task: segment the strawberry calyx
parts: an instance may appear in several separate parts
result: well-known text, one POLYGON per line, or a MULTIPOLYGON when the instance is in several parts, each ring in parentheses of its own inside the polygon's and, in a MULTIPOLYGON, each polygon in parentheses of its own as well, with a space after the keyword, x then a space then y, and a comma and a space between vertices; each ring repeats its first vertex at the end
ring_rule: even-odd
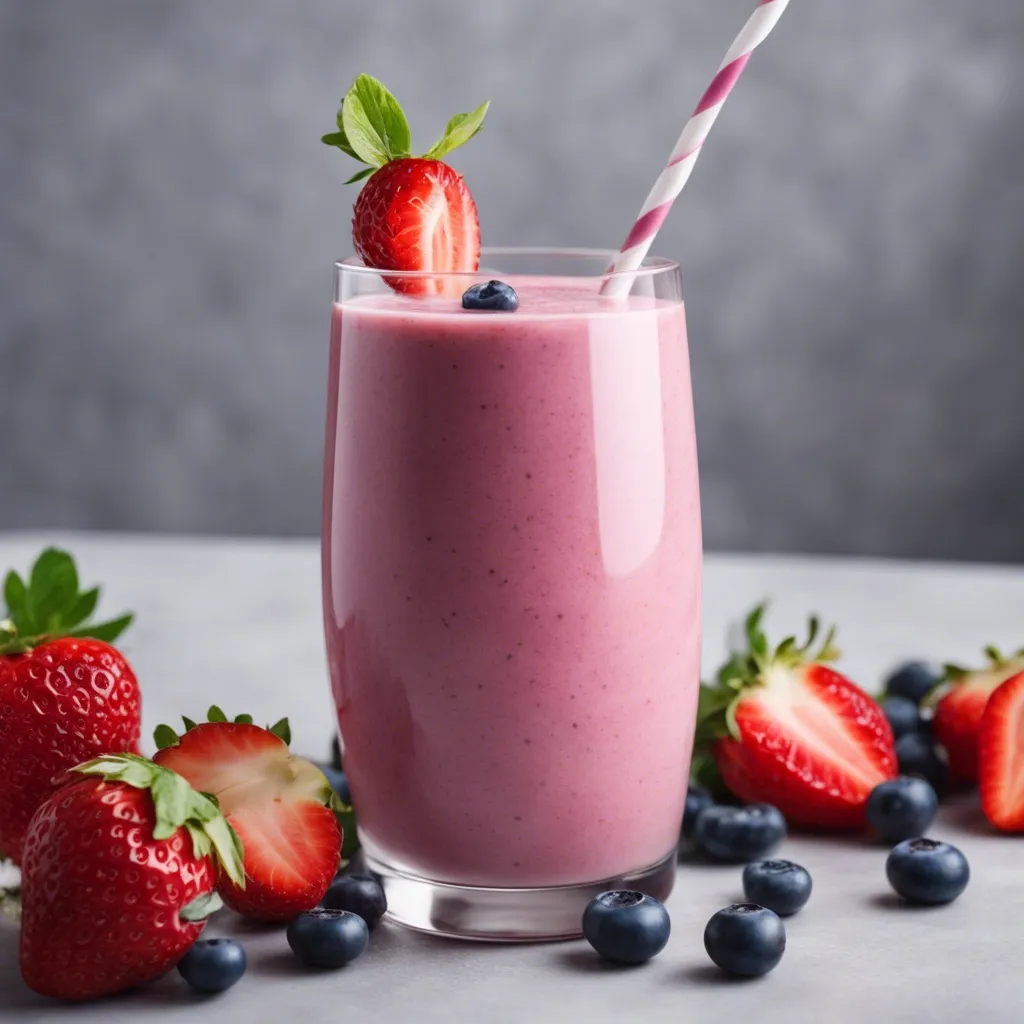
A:
POLYGON ((0 656, 25 653, 42 644, 62 637, 90 638, 112 643, 132 623, 133 615, 128 612, 115 619, 99 622, 90 622, 100 597, 100 587, 94 587, 80 592, 77 569, 73 558, 68 552, 49 547, 41 553, 31 568, 27 582, 13 569, 6 575, 3 585, 3 598, 7 613, 0 621, 0 656))
POLYGON ((924 697, 921 704, 923 709, 933 710, 944 697, 959 686, 968 685, 977 678, 982 676, 986 677, 986 686, 990 689, 1002 681, 999 676, 1007 677, 1015 671, 1024 669, 1024 647, 1007 655, 998 646, 990 644, 983 649, 988 664, 976 669, 953 663, 944 663, 942 678, 924 697))
POLYGON ((698 702, 695 763, 702 764, 709 746, 716 740, 728 736, 737 740, 741 739, 735 720, 736 707, 746 692, 764 686, 771 671, 795 669, 808 664, 825 664, 836 660, 842 655, 834 642, 837 627, 831 626, 819 644, 821 623, 817 615, 809 618, 807 638, 801 646, 796 636, 789 636, 773 648, 761 626, 768 604, 762 603, 754 608, 744 621, 743 630, 744 647, 735 648, 716 674, 714 683, 700 686, 698 702))
MULTIPOLYGON (((343 99, 336 116, 337 131, 322 136, 322 143, 337 148, 367 166, 347 180, 346 184, 357 182, 392 161, 411 157, 411 132, 405 113, 396 98, 381 82, 367 74, 359 74, 343 99)), ((481 130, 490 101, 486 101, 473 111, 457 114, 450 119, 441 137, 421 156, 425 159, 441 160, 449 153, 467 142, 481 130)))
MULTIPOLYGON (((176 745, 184 734, 196 728, 198 724, 215 723, 226 723, 250 725, 254 724, 253 716, 248 714, 238 714, 233 719, 229 718, 221 708, 216 705, 211 705, 207 712, 205 723, 199 723, 186 716, 182 716, 184 730, 180 735, 173 727, 162 723, 154 729, 154 742, 158 751, 176 745)), ((276 736, 288 747, 291 742, 291 732, 289 720, 286 716, 273 724, 263 727, 269 732, 276 736)))
MULTIPOLYGON (((149 791, 152 800, 155 818, 152 834, 154 840, 169 839, 180 828, 185 828, 191 839, 193 855, 198 859, 212 856, 220 871, 240 887, 245 887, 242 841, 221 811, 215 799, 194 789, 184 777, 141 756, 130 754, 112 754, 102 756, 74 767, 70 771, 87 776, 98 777, 105 782, 114 782, 149 791)), ((212 903, 206 903, 201 907, 191 904, 182 910, 194 915, 185 920, 197 920, 196 913, 205 909, 207 917, 215 908, 212 903)))

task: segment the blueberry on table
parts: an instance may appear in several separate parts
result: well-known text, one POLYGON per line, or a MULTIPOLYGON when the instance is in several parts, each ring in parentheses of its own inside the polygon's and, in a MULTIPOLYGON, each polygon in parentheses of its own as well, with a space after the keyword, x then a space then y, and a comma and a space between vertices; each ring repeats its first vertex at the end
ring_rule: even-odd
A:
POLYGON ((724 908, 712 916, 704 931, 704 947, 714 963, 726 973, 743 977, 754 977, 766 974, 778 965, 786 948, 785 926, 779 916, 771 910, 753 903, 740 903, 724 908))
POLYGON ((896 739, 910 733, 921 731, 923 725, 918 705, 906 697, 888 697, 882 701, 881 706, 896 739))
POLYGON ((905 663, 894 670, 885 681, 884 691, 887 696, 905 698, 918 705, 927 693, 943 679, 943 671, 937 667, 920 660, 916 660, 905 663))
POLYGON ((630 965, 646 962, 659 953, 667 943, 670 933, 670 919, 667 909, 660 901, 639 892, 624 890, 614 890, 599 894, 588 904, 582 919, 583 934, 592 947, 603 957, 615 963, 630 965))
POLYGON ((687 790, 684 815, 682 826, 682 836, 688 839, 692 838, 698 815, 707 807, 711 806, 714 802, 708 790, 701 786, 691 785, 687 790))
POLYGON ((357 915, 365 921, 368 929, 372 931, 380 921, 387 909, 386 896, 382 886, 372 875, 362 874, 340 875, 328 889, 322 901, 323 908, 348 911, 357 915))
POLYGON ((869 826, 883 840, 889 843, 897 843, 907 839, 923 836, 934 820, 938 809, 938 798, 933 786, 923 778, 901 776, 881 783, 874 788, 868 798, 866 806, 866 815, 869 826))
POLYGON ((496 280, 491 280, 485 283, 476 284, 467 289, 462 297, 462 305, 464 309, 473 310, 514 312, 519 307, 519 298, 516 292, 509 284, 496 280))
POLYGON ((182 977, 193 989, 206 994, 213 994, 225 991, 236 983, 246 971, 247 959, 243 946, 235 940, 224 938, 198 939, 177 964, 177 969, 182 977))
POLYGON ((366 922, 358 915, 347 911, 322 908, 317 908, 301 914, 290 922, 287 928, 287 940, 290 947, 299 960, 308 966, 322 968, 339 968, 358 958, 366 949, 369 939, 369 932, 366 922))
POLYGON ((738 807, 712 805, 699 812, 694 829, 694 838, 699 848, 715 859, 730 862, 741 863, 764 858, 785 838, 787 828, 785 819, 776 807, 761 803, 738 807))
POLYGON ((787 860, 774 859, 752 862, 745 867, 742 876, 744 895, 749 903, 761 905, 782 917, 792 916, 809 901, 812 889, 811 875, 805 868, 787 860))
POLYGON ((966 888, 970 875, 968 861, 959 849, 946 843, 925 838, 913 838, 900 843, 892 849, 887 859, 886 871, 889 882, 898 895, 910 902, 928 905, 941 905, 955 900, 966 888))
POLYGON ((907 734, 897 739, 895 747, 900 773, 903 775, 919 777, 927 781, 937 793, 943 793, 946 787, 948 775, 948 763, 939 753, 931 737, 925 733, 916 732, 907 734))

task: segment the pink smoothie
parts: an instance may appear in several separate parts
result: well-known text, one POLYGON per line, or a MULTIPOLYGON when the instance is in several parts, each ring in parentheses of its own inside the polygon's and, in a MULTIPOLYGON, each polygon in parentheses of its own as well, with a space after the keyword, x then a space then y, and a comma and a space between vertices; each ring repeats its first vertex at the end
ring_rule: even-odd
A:
POLYGON ((346 765, 366 851, 386 864, 433 880, 494 887, 547 886, 598 880, 653 865, 674 849, 678 839, 693 732, 700 649, 701 537, 692 399, 683 307, 653 299, 603 300, 590 282, 513 280, 522 302, 515 314, 469 313, 455 301, 372 296, 334 306, 330 356, 323 557, 328 657, 346 765))

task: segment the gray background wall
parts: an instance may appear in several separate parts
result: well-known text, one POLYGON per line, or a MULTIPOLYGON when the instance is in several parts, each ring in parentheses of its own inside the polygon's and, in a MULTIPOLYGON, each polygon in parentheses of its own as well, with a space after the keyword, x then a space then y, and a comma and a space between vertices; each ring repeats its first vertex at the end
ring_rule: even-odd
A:
MULTIPOLYGON (((485 241, 615 246, 729 41, 752 7, 751 0, 360 0, 8 0, 0 13, 0 528, 55 526, 294 534, 317 532, 331 260, 349 251, 347 161, 319 144, 345 86, 363 69, 387 81, 406 106, 417 139, 426 144, 451 113, 493 99, 487 130, 455 158, 480 204, 485 241)), ((1024 560, 1024 4, 1019 0, 794 0, 779 30, 756 56, 657 246, 683 263, 688 293, 708 546, 1024 560)))

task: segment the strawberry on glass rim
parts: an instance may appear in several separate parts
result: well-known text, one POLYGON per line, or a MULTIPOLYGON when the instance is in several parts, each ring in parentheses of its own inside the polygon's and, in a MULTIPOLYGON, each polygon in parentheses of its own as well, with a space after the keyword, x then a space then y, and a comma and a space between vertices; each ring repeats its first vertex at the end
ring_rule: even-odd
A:
POLYGON ((745 624, 747 649, 735 652, 720 670, 714 685, 701 687, 696 749, 710 753, 727 789, 746 803, 765 802, 776 806, 792 824, 821 829, 856 829, 865 825, 865 804, 874 787, 898 774, 892 731, 880 707, 867 693, 827 664, 839 658, 832 628, 816 650, 819 621, 812 617, 807 641, 800 647, 793 636, 772 649, 760 625, 766 608, 762 605, 752 611, 745 624))
POLYGON ((411 131, 400 104, 381 82, 365 74, 358 76, 344 98, 337 115, 337 131, 323 136, 322 141, 369 166, 351 177, 346 184, 370 177, 356 200, 352 225, 355 250, 369 268, 424 274, 416 277, 385 278, 394 290, 417 296, 459 295, 467 284, 428 274, 475 273, 480 263, 480 233, 477 209, 464 179, 441 159, 480 132, 489 101, 470 112, 457 114, 448 122, 443 136, 420 157, 411 154, 411 131))
POLYGON ((245 882, 241 885, 233 878, 221 877, 218 890, 225 903, 239 914, 259 920, 286 921, 318 905, 341 865, 343 834, 339 819, 346 810, 317 766, 290 753, 290 730, 286 718, 269 728, 258 727, 247 714, 230 721, 217 706, 209 708, 207 723, 184 720, 186 731, 180 736, 167 725, 158 726, 154 738, 158 748, 153 762, 184 777, 194 788, 215 798, 223 814, 242 841, 245 882))

